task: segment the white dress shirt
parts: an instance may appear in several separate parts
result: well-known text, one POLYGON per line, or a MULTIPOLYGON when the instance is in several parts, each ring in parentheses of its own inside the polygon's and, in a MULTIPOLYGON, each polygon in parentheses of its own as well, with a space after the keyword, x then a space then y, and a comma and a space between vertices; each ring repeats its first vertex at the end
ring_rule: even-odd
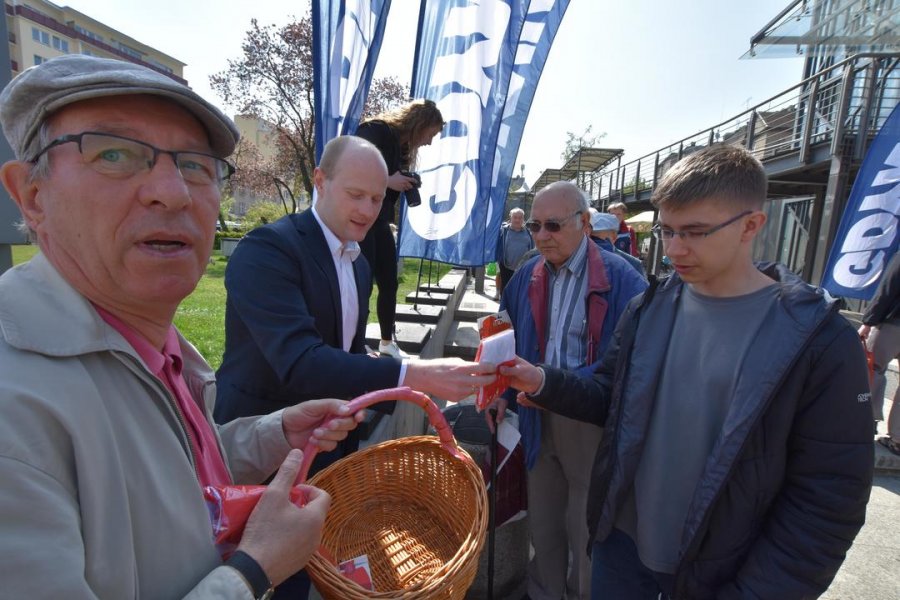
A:
MULTIPOLYGON (((342 349, 349 352, 356 330, 359 314, 358 293, 352 264, 360 254, 360 247, 356 241, 341 242, 323 221, 319 215, 314 204, 311 209, 314 217, 322 230, 335 266, 339 281, 342 316, 342 328, 343 332, 342 349)), ((405 358, 402 362, 397 386, 402 386, 404 381, 408 363, 405 358)))
POLYGON ((322 220, 314 206, 311 211, 322 230, 328 245, 329 251, 333 260, 339 283, 342 315, 342 330, 343 334, 342 349, 349 352, 356 332, 359 314, 358 292, 352 264, 360 254, 360 247, 356 241, 341 242, 322 220))

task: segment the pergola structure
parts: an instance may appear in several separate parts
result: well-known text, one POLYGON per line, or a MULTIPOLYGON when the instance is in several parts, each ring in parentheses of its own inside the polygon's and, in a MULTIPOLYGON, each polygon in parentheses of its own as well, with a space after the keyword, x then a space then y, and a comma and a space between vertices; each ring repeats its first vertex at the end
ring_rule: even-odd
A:
POLYGON ((544 170, 540 176, 533 185, 531 190, 533 194, 551 183, 558 181, 574 181, 583 188, 588 187, 587 191, 593 197, 593 179, 590 175, 600 170, 613 161, 620 158, 623 153, 623 149, 591 148, 582 147, 571 156, 561 168, 544 170))

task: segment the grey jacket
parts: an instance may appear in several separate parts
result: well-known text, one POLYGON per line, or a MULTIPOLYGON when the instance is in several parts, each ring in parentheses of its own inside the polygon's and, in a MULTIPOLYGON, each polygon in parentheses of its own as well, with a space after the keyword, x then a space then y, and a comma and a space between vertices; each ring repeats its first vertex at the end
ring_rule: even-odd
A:
MULTIPOLYGON (((684 527, 676 577, 676 598, 705 599, 769 598, 794 599, 817 597, 827 588, 864 520, 873 470, 873 450, 867 374, 862 350, 853 327, 840 315, 835 304, 780 265, 764 265, 760 268, 779 284, 779 296, 750 347, 740 372, 731 408, 696 489, 684 527)), ((683 285, 674 275, 635 300, 620 321, 614 339, 592 381, 547 368, 545 388, 533 400, 559 414, 606 426, 593 468, 588 513, 592 539, 604 540, 614 526, 615 518, 633 484, 655 399, 655 394, 683 285)), ((671 435, 691 435, 684 431, 673 431, 671 435)))
MULTIPOLYGON (((236 571, 223 565, 213 544, 209 517, 195 474, 185 432, 173 408, 174 399, 159 380, 152 375, 128 343, 40 255, 0 276, 0 557, 0 580, 6 597, 51 598, 184 598, 250 599, 250 591, 236 571)), ((265 417, 241 419, 218 429, 219 440, 236 483, 258 483, 274 471, 290 449, 282 432, 280 412, 265 417)), ((195 399, 203 405, 209 421, 216 390, 212 370, 191 345, 182 339, 185 379, 195 399)))

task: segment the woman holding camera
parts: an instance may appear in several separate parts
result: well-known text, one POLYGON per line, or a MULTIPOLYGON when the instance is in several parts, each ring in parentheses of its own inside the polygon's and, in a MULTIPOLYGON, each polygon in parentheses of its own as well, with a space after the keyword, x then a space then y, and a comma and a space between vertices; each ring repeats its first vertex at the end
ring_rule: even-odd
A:
POLYGON ((393 339, 398 285, 397 265, 398 261, 396 243, 390 227, 395 218, 396 203, 399 194, 419 185, 418 175, 407 173, 415 164, 418 147, 430 144, 433 138, 440 133, 444 125, 443 117, 433 101, 419 99, 360 123, 356 135, 369 141, 379 149, 388 168, 389 178, 382 208, 376 221, 361 244, 361 250, 371 267, 375 282, 378 286, 377 311, 381 336, 378 351, 399 358, 406 357, 393 339))

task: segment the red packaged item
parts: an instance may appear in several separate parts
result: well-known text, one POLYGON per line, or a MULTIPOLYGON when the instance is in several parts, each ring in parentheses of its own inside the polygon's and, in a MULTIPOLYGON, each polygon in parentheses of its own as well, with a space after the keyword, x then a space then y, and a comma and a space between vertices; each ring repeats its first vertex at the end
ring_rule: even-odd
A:
POLYGON ((367 554, 342 562, 338 565, 338 570, 343 576, 357 584, 365 590, 374 591, 374 585, 372 581, 371 570, 367 556, 367 554))
MULTIPOLYGON (((204 486, 203 492, 209 514, 216 546, 223 558, 227 559, 236 549, 239 543, 248 519, 266 488, 262 485, 255 485, 243 486, 204 486)), ((290 501, 299 507, 305 506, 306 498, 302 487, 293 487, 290 493, 290 501)))
POLYGON ((493 383, 479 389, 476 398, 476 406, 479 411, 483 410, 504 391, 509 387, 509 378, 499 375, 499 366, 512 366, 515 362, 515 340, 512 324, 506 311, 502 312, 479 319, 478 324, 481 341, 475 357, 476 362, 490 362, 498 365, 497 377, 493 383))

